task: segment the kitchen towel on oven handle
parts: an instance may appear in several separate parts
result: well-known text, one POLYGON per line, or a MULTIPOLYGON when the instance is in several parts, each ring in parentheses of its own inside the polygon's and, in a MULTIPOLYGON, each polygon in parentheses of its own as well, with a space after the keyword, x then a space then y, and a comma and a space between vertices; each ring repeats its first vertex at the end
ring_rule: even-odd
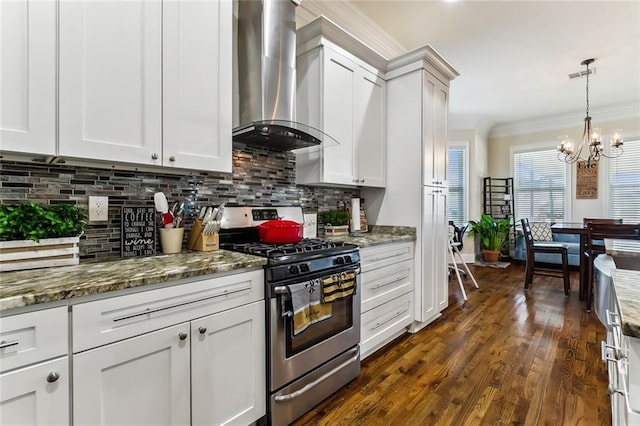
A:
MULTIPOLYGON (((332 317, 332 308, 331 304, 322 303, 320 294, 322 289, 322 285, 319 279, 315 279, 298 283, 286 285, 292 306, 293 313, 292 317, 293 327, 292 331, 294 336, 304 331, 311 325, 332 317)), ((283 316, 287 312, 283 308, 283 316)))
POLYGON ((356 291, 356 272, 343 272, 334 274, 322 280, 322 301, 325 303, 329 303, 347 297, 355 295, 356 291))

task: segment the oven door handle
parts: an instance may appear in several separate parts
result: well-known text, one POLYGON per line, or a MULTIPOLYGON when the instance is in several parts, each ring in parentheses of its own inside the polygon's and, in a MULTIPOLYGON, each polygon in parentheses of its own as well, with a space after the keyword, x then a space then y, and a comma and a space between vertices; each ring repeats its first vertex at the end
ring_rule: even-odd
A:
MULTIPOLYGON (((276 294, 283 295, 287 295, 289 294, 288 290, 286 286, 277 286, 273 288, 273 292, 276 294)), ((356 275, 360 275, 361 273, 361 268, 359 265, 357 268, 352 271, 356 275)))
POLYGON ((275 396, 275 401, 278 402, 287 401, 296 398, 301 395, 305 393, 320 383, 328 379, 328 378, 349 365, 358 359, 360 354, 359 347, 354 348, 355 354, 353 357, 319 377, 319 378, 310 383, 309 383, 302 388, 292 393, 284 395, 275 396))

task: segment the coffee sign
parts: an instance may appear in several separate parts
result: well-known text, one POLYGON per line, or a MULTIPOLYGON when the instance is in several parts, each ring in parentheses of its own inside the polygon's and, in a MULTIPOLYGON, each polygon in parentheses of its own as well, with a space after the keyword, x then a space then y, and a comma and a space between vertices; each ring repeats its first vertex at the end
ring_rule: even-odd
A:
POLYGON ((592 162, 588 166, 586 161, 581 160, 577 162, 576 181, 576 199, 598 199, 598 162, 592 162))
POLYGON ((121 240, 121 257, 125 258, 154 255, 156 250, 155 213, 155 208, 146 206, 139 207, 133 206, 122 206, 122 213, 121 240))

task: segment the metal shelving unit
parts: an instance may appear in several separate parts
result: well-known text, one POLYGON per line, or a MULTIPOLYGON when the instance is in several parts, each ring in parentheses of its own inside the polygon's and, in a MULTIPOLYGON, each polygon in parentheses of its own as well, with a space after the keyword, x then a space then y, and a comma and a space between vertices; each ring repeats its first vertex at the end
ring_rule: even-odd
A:
POLYGON ((510 218, 512 225, 512 230, 509 237, 509 243, 503 254, 512 257, 515 251, 516 232, 514 210, 513 177, 503 178, 485 177, 483 180, 483 212, 497 220, 499 219, 510 218))

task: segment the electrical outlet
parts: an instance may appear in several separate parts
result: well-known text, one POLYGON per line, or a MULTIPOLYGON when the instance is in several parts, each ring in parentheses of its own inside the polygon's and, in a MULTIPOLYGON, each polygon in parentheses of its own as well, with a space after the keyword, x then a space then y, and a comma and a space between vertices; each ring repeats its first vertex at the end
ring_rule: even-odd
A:
POLYGON ((108 197, 96 196, 89 196, 89 221, 93 222, 104 221, 108 221, 108 197))

